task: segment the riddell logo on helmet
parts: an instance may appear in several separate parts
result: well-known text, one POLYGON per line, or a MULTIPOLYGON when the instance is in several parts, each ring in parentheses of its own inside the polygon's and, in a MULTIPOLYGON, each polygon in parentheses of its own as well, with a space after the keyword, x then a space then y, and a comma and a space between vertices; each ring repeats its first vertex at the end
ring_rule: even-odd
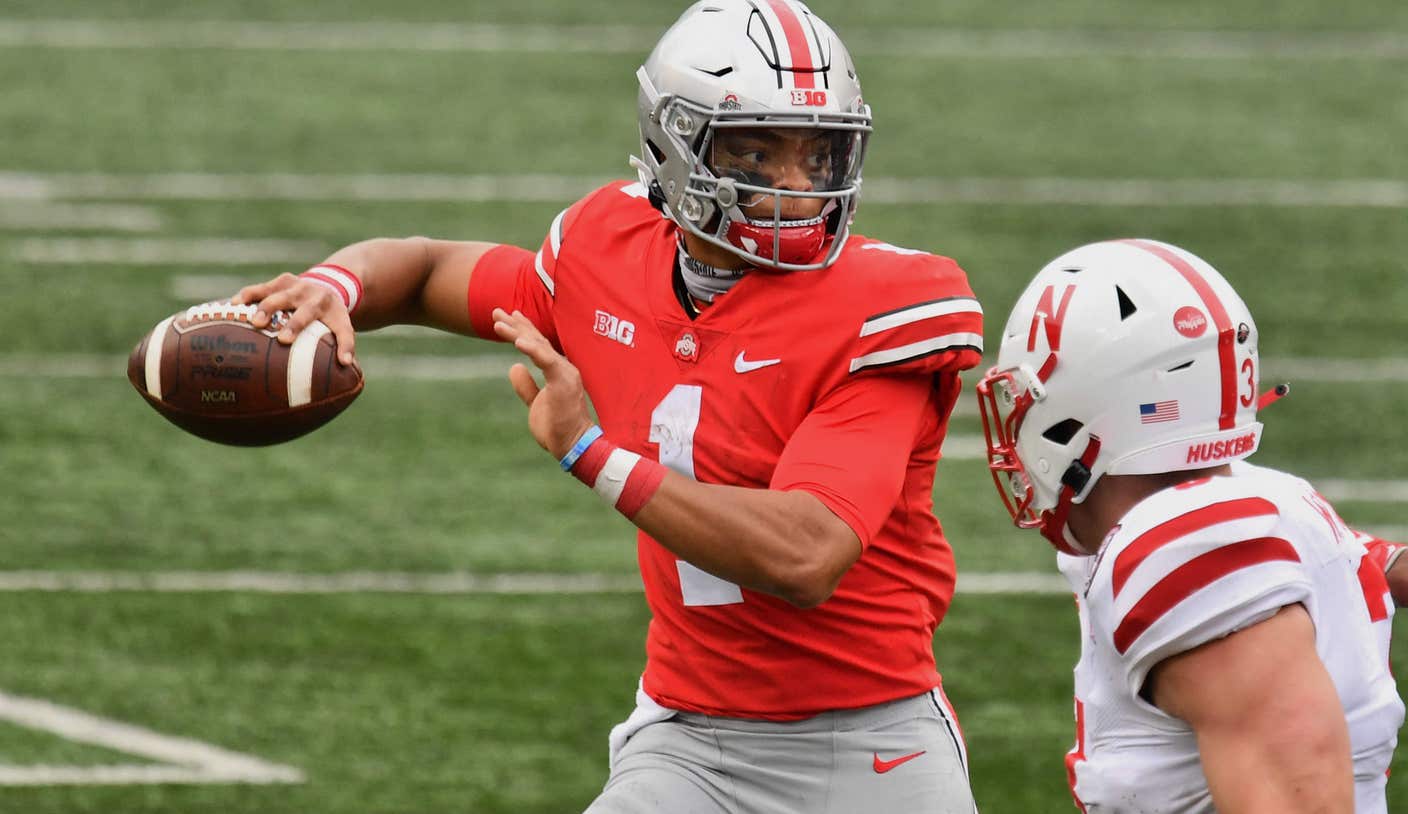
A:
POLYGON ((1202 335, 1206 330, 1208 322, 1204 314, 1194 306, 1185 306, 1178 309, 1173 317, 1174 326, 1179 333, 1188 338, 1196 338, 1202 335))
POLYGON ((825 90, 806 90, 798 89, 790 91, 791 104, 794 106, 807 106, 824 107, 827 103, 827 94, 825 90))
POLYGON ((1250 432, 1238 437, 1212 442, 1196 444, 1189 446, 1186 463, 1209 463, 1226 458, 1247 454, 1254 448, 1256 441, 1256 432, 1250 432))

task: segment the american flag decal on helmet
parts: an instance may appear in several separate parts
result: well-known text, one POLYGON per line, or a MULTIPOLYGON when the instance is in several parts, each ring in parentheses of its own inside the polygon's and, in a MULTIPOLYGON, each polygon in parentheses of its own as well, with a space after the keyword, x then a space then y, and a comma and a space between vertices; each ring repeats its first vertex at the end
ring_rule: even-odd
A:
POLYGON ((1175 421, 1180 418, 1179 402, 1175 399, 1150 403, 1139 404, 1140 424, 1149 424, 1175 421))

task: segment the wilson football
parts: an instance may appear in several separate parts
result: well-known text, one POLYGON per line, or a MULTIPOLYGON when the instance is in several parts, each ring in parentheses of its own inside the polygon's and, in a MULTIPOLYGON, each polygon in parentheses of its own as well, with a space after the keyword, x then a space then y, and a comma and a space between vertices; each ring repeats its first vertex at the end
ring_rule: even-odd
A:
POLYGON ((346 408, 360 393, 365 382, 357 365, 342 366, 336 359, 334 338, 325 324, 315 321, 298 335, 290 346, 278 342, 275 326, 283 315, 261 331, 249 323, 256 307, 207 302, 165 318, 136 345, 129 358, 128 375, 133 386, 159 414, 182 429, 206 440, 237 446, 264 446, 292 440, 322 426, 346 408))

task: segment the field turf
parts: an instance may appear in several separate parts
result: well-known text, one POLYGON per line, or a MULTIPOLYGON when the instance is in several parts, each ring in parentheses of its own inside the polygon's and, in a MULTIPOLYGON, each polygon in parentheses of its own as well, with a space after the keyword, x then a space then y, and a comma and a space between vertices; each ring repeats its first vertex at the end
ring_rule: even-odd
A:
MULTIPOLYGON (((5 768, 159 765, 162 761, 12 723, 0 697, 0 812, 556 814, 581 810, 606 778, 605 732, 630 711, 647 617, 640 593, 322 592, 18 589, 15 580, 158 575, 537 575, 630 583, 635 564, 630 526, 561 473, 530 439, 521 407, 502 377, 461 375, 459 364, 509 364, 503 349, 454 337, 370 333, 358 339, 369 380, 363 397, 331 426, 285 447, 236 451, 189 438, 160 420, 124 382, 125 354, 154 322, 190 302, 189 287, 270 277, 365 236, 423 234, 537 245, 554 215, 595 180, 625 176, 635 144, 633 71, 676 6, 647 0, 176 2, 172 0, 10 0, 0 5, 0 470, 0 690, 297 768, 303 783, 9 784, 5 768), (412 183, 506 175, 546 175, 563 193, 520 200, 416 199, 412 183), (499 26, 507 44, 491 49, 401 47, 436 24, 499 26), (190 240, 273 241, 277 261, 245 258, 250 242, 192 259, 176 251, 190 240), (215 185, 277 176, 307 194, 222 194, 215 185), (358 197, 310 191, 348 177, 369 183, 358 197), (198 43, 245 30, 266 38, 262 47, 198 43), (359 30, 377 42, 352 49, 328 44, 359 30), (558 46, 521 48, 535 29, 558 46), (408 359, 443 375, 411 378, 408 359), (188 193, 160 192, 181 173, 188 193)), ((959 259, 986 307, 989 349, 1016 294, 1046 259, 1083 242, 1122 235, 1161 238, 1198 251, 1237 284, 1260 323, 1266 382, 1291 379, 1294 394, 1269 410, 1261 461, 1320 480, 1366 482, 1335 497, 1351 524, 1404 535, 1407 370, 1408 95, 1408 10, 1391 0, 1260 2, 817 2, 812 5, 850 40, 877 126, 866 174, 876 192, 857 216, 861 233, 959 259), (886 184, 1049 181, 1058 194, 888 202, 886 184), (1132 181, 1197 187, 1199 200, 1122 204, 1112 190, 1132 181), (922 46, 953 39, 1007 44, 974 54, 922 46)), ((1061 760, 1072 739, 1070 672, 1079 643, 1069 595, 963 593, 935 638, 940 667, 965 729, 979 805, 990 814, 1072 811, 1061 760)), ((1054 573, 1048 547, 1008 525, 980 461, 957 453, 940 465, 936 501, 964 574, 1054 573)), ((1390 783, 1391 807, 1408 807, 1408 760, 1400 751, 1390 783)), ((970 397, 951 432, 968 440, 981 434, 970 397)))

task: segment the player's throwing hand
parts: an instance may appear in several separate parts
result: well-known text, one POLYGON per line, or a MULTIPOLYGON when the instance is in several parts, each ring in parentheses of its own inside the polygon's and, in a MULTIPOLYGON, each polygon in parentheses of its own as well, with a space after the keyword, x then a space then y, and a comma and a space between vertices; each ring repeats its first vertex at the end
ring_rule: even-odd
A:
POLYGON ((492 311, 495 334, 510 342, 543 372, 545 383, 540 389, 526 366, 520 363, 512 366, 509 372, 510 381, 516 393, 529 409, 529 427, 535 439, 543 448, 560 459, 593 424, 580 372, 568 359, 554 350, 547 338, 519 310, 510 314, 502 309, 492 311))
MULTIPOLYGON (((282 310, 290 315, 279 329, 278 340, 284 344, 291 344, 301 330, 315 321, 321 321, 330 328, 336 341, 339 361, 346 366, 354 361, 355 333, 349 314, 356 304, 355 298, 349 303, 347 294, 341 294, 337 288, 314 277, 320 266, 304 275, 283 274, 272 280, 242 288, 231 300, 235 304, 258 304, 258 309, 250 320, 254 327, 262 329, 269 325, 274 314, 282 310)), ((359 292, 349 295, 355 297, 359 292)))

